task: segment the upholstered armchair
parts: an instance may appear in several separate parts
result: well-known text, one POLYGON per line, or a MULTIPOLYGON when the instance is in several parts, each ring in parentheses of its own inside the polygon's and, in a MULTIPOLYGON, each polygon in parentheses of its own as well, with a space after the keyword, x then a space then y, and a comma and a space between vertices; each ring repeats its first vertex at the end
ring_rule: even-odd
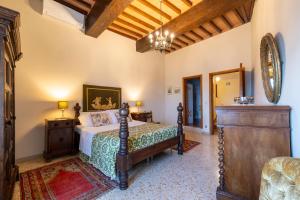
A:
POLYGON ((287 157, 277 157, 279 158, 274 158, 267 162, 264 167, 262 173, 261 181, 260 194, 259 200, 300 200, 300 159, 298 159, 287 157))

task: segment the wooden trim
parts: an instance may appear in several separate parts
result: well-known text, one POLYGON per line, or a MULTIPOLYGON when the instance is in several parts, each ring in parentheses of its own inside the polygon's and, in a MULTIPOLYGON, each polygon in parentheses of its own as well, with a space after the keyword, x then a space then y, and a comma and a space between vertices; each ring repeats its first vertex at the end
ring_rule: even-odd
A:
POLYGON ((213 21, 210 21, 209 23, 218 33, 222 33, 222 29, 217 26, 213 21))
POLYGON ((125 32, 129 34, 138 37, 136 38, 141 38, 142 36, 142 35, 136 32, 121 26, 113 23, 110 25, 110 27, 121 31, 121 32, 125 32))
POLYGON ((150 24, 143 21, 135 17, 124 11, 122 14, 122 16, 123 16, 133 21, 135 21, 135 22, 140 24, 152 30, 155 30, 155 27, 151 25, 150 24))
POLYGON ((182 79, 182 83, 183 97, 182 95, 183 101, 183 125, 187 126, 187 92, 186 88, 187 82, 188 80, 195 79, 199 79, 200 81, 200 100, 201 98, 200 104, 200 108, 201 118, 199 128, 203 128, 203 88, 202 75, 193 75, 195 76, 183 77, 182 79))
POLYGON ((181 0, 186 6, 191 7, 193 6, 193 2, 189 0, 181 0))
POLYGON ((245 76, 245 70, 242 66, 242 64, 240 64, 240 68, 231 69, 222 71, 215 72, 209 73, 209 104, 210 126, 209 130, 211 135, 214 134, 213 111, 213 77, 217 75, 219 75, 231 73, 238 72, 240 73, 240 78, 239 76, 240 82, 240 95, 244 96, 245 90, 245 82, 244 84, 245 76))
POLYGON ((152 4, 145 0, 138 0, 140 3, 149 8, 155 12, 159 14, 165 18, 169 20, 170 20, 173 18, 165 12, 161 10, 152 4))
POLYGON ((175 12, 179 15, 181 14, 181 10, 176 6, 168 0, 163 0, 162 3, 169 7, 169 8, 175 12))
POLYGON ((136 41, 138 38, 132 36, 119 31, 112 28, 107 28, 108 30, 115 33, 123 36, 136 41))
POLYGON ((150 32, 140 27, 135 25, 120 18, 118 18, 114 21, 117 22, 118 22, 122 24, 132 28, 136 30, 144 33, 147 34, 150 32))
POLYGON ((99 1, 97 0, 89 13, 86 17, 85 22, 85 33, 90 36, 95 37, 97 37, 111 25, 114 20, 118 18, 118 17, 124 10, 132 1, 133 0, 113 0, 99 1))
POLYGON ((145 12, 135 6, 131 5, 129 5, 128 8, 144 17, 153 22, 159 25, 162 25, 160 20, 159 20, 145 12))

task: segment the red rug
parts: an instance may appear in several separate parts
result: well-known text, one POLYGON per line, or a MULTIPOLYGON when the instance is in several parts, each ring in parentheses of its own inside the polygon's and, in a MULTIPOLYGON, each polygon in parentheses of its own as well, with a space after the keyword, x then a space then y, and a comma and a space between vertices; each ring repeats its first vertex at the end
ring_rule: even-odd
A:
POLYGON ((113 189, 117 186, 116 182, 112 181, 98 170, 89 164, 83 162, 78 158, 73 158, 71 159, 59 162, 36 169, 25 172, 20 174, 20 181, 21 199, 24 200, 92 200, 113 189))
MULTIPOLYGON (((183 147, 184 152, 186 152, 192 149, 196 146, 200 144, 200 142, 189 140, 185 139, 183 147)), ((176 146, 171 149, 177 150, 177 146, 176 146)))

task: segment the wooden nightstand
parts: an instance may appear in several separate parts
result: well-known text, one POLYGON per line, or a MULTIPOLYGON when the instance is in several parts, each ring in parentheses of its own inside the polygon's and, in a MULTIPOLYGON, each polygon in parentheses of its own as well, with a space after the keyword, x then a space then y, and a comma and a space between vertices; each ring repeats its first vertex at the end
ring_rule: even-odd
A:
POLYGON ((148 112, 141 112, 137 113, 133 112, 131 114, 132 119, 135 120, 146 122, 153 122, 152 115, 152 111, 148 112))
POLYGON ((75 135, 74 131, 75 121, 74 119, 61 119, 47 120, 46 118, 45 123, 45 150, 43 155, 45 160, 49 161, 53 158, 65 155, 67 154, 76 153, 75 145, 74 143, 75 135))

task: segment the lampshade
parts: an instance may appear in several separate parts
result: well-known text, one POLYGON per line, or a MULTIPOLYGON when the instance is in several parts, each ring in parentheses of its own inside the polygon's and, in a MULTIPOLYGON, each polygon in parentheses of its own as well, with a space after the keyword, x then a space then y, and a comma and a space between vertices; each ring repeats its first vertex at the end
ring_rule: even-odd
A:
POLYGON ((143 102, 142 104, 142 101, 136 101, 136 106, 138 107, 142 106, 143 102))
POLYGON ((68 107, 68 101, 58 101, 58 109, 67 109, 68 107))

